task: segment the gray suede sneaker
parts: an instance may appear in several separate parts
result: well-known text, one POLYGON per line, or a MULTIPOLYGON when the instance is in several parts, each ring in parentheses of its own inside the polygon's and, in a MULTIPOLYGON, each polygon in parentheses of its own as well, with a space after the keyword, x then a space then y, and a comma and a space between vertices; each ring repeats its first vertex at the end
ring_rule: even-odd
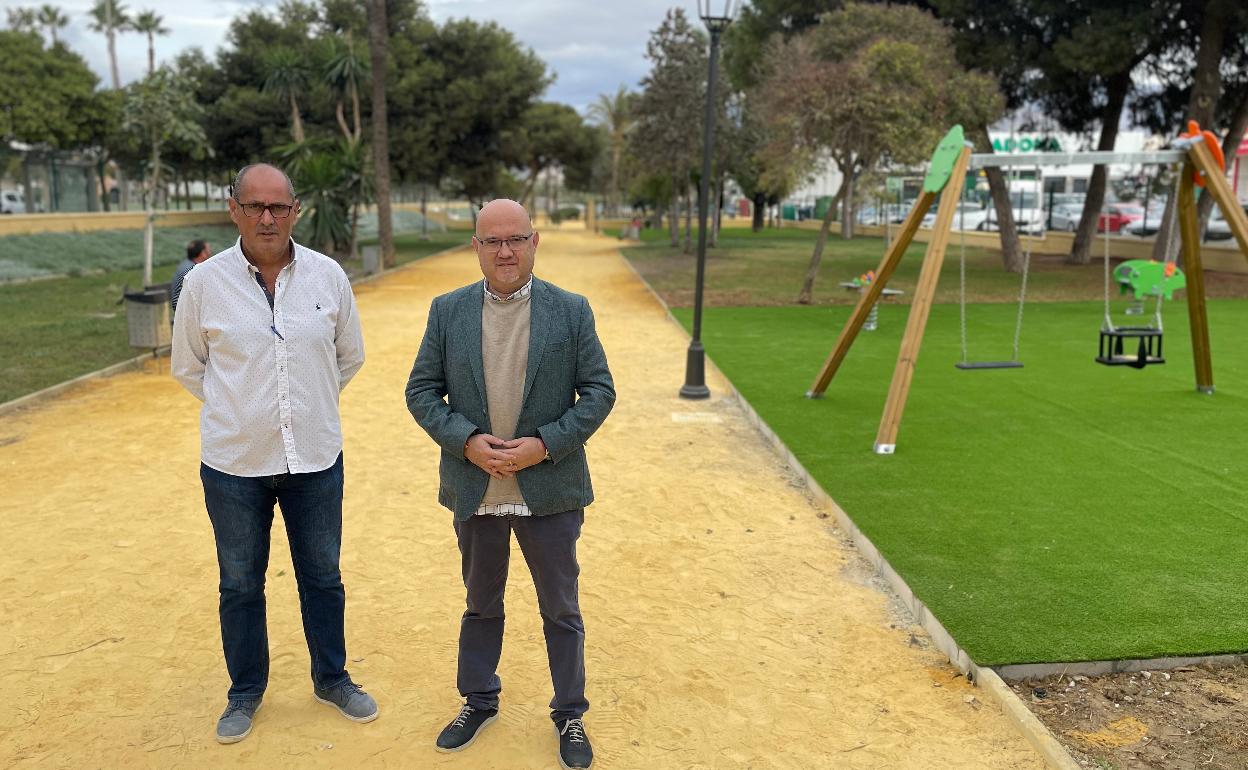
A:
POLYGON ((371 722, 379 716, 379 710, 375 700, 354 683, 349 680, 337 685, 326 689, 314 688, 314 696, 318 701, 336 707, 343 716, 353 721, 362 723, 371 722))
POLYGON ((219 743, 228 744, 240 742, 250 734, 253 726, 254 715, 261 708, 262 700, 235 700, 229 701, 227 707, 219 719, 216 728, 216 739, 219 743))

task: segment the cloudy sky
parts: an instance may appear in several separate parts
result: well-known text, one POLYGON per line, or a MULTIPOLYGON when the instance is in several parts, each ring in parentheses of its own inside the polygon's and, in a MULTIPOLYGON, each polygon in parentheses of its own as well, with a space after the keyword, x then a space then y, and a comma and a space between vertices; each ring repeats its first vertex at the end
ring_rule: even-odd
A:
MULTIPOLYGON (((435 21, 466 17, 482 21, 493 20, 514 33, 520 43, 533 49, 557 76, 546 97, 582 108, 602 93, 612 93, 622 84, 634 87, 649 68, 643 54, 649 33, 660 24, 667 8, 682 5, 690 16, 696 16, 695 0, 424 0, 435 21)), ((222 44, 231 19, 253 7, 277 8, 277 0, 219 0, 215 2, 187 2, 183 0, 123 0, 130 13, 150 9, 161 15, 170 35, 156 39, 157 62, 173 58, 180 50, 197 45, 212 53, 222 44)), ((87 14, 92 4, 91 0, 0 0, 0 9, 50 2, 61 7, 72 19, 62 36, 69 46, 83 56, 105 83, 109 80, 105 37, 89 31, 87 14)), ((146 68, 146 37, 128 33, 117 40, 120 75, 125 83, 141 76, 146 68)))

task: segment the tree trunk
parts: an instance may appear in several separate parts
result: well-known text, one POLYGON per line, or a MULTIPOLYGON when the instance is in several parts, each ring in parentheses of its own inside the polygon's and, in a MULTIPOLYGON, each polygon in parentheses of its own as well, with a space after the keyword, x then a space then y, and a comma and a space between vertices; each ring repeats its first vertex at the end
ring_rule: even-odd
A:
POLYGON ((752 221, 751 226, 753 233, 761 232, 765 226, 766 195, 763 193, 755 193, 751 200, 752 208, 752 221))
POLYGON ((378 235, 380 244, 382 266, 393 267, 395 260, 391 203, 390 170, 390 159, 388 139, 386 88, 388 31, 385 0, 368 0, 368 21, 372 82, 373 155, 378 222, 378 235))
POLYGON ((710 222, 709 245, 712 248, 717 247, 717 242, 721 224, 720 220, 720 216, 722 209, 722 193, 723 185, 721 176, 716 182, 712 189, 715 205, 711 212, 710 222))
POLYGON ((619 145, 612 149, 612 160, 611 179, 610 183, 611 189, 611 197, 609 204, 611 210, 612 216, 618 217, 620 213, 619 169, 622 157, 622 149, 619 145))
POLYGON ((530 166, 530 174, 520 198, 521 205, 527 205, 530 211, 534 210, 536 206, 535 195, 535 189, 537 181, 544 168, 537 166, 530 166))
POLYGON ((669 226, 670 244, 671 248, 676 248, 680 246, 679 231, 679 195, 677 191, 679 188, 677 177, 673 174, 672 181, 672 192, 669 204, 669 226))
POLYGON ((117 61, 115 40, 116 36, 116 30, 110 27, 107 31, 107 42, 110 65, 110 72, 114 90, 120 90, 120 84, 119 71, 117 61))
MULTIPOLYGON (((1089 264, 1091 245, 1095 237, 1107 185, 1107 168, 1103 165, 1096 165, 1093 170, 1088 188, 1084 207, 1071 253, 1066 261, 1070 264, 1089 264)), ((1111 76, 1107 83, 1107 103, 1103 114, 1101 132, 1097 147, 1098 151, 1112 151, 1116 141, 1122 110, 1132 84, 1131 72, 1127 70, 1111 76)))
MULTIPOLYGON (((845 193, 841 196, 842 218, 841 236, 843 240, 852 239, 854 222, 853 213, 853 197, 854 183, 857 172, 853 170, 852 165, 846 173, 842 186, 845 193)), ((829 208, 833 208, 830 202, 829 208)))
POLYGON ((339 98, 336 103, 335 112, 335 118, 348 144, 353 143, 353 138, 352 133, 345 119, 344 104, 343 100, 339 98))
MULTIPOLYGON (((1225 0, 1210 0, 1204 4, 1198 48, 1196 54, 1192 85, 1187 112, 1187 118, 1198 122, 1202 129, 1213 130, 1215 111, 1221 93, 1220 66, 1228 14, 1231 10, 1225 0)), ((1177 225, 1169 201, 1166 212, 1153 245, 1153 260, 1164 261, 1165 252, 1170 239, 1170 230, 1177 225)), ((1203 237, 1213 202, 1211 196, 1202 194, 1197 203, 1200 224, 1199 231, 1203 237)), ((1224 152, 1228 145, 1232 150, 1226 157, 1233 157, 1238 146, 1237 142, 1229 145, 1224 142, 1224 152)), ((1186 122, 1181 129, 1186 132, 1186 122)))
POLYGON ((147 212, 145 229, 144 246, 143 282, 144 288, 152 283, 154 247, 154 215, 153 210, 155 193, 159 182, 160 160, 160 149, 159 144, 154 143, 151 156, 152 172, 151 182, 152 198, 149 198, 146 206, 147 212))
POLYGON ((305 135, 295 94, 291 93, 289 99, 292 115, 292 132, 293 138, 296 143, 303 143, 305 140, 305 135))
POLYGON ((98 162, 98 174, 102 200, 102 210, 105 212, 111 212, 111 196, 108 189, 106 180, 107 164, 107 160, 102 157, 98 162))
MULTIPOLYGON (((1000 168, 987 168, 985 171, 994 210, 996 214, 1002 251, 1003 269, 1009 272, 1022 272, 1023 257, 1008 191, 1004 176, 1000 168)), ((988 125, 981 125, 970 130, 972 141, 978 146, 983 147, 986 153, 994 153, 988 133, 988 125)))
POLYGON ((420 210, 422 219, 421 226, 421 235, 422 239, 428 239, 427 200, 427 184, 421 184, 420 210))
POLYGON ((149 41, 148 55, 149 61, 149 76, 154 74, 155 64, 154 37, 153 33, 149 32, 147 36, 149 41))
POLYGON ((692 188, 687 176, 684 198, 685 216, 685 225, 684 234, 683 253, 689 254, 691 250, 692 219, 693 209, 693 197, 692 188))
POLYGON ((355 83, 351 82, 349 85, 349 91, 352 102, 353 120, 352 143, 357 145, 362 136, 362 124, 361 107, 358 89, 355 83))
POLYGON ((359 202, 352 202, 352 206, 349 251, 349 258, 354 259, 358 257, 357 242, 359 211, 359 202))
MULTIPOLYGON (((837 207, 835 201, 828 206, 823 218, 820 232, 817 238, 805 278, 797 299, 798 304, 810 304, 812 300, 813 288, 820 266, 832 219, 837 207)), ((844 195, 850 176, 844 176, 836 197, 838 200, 844 195)))

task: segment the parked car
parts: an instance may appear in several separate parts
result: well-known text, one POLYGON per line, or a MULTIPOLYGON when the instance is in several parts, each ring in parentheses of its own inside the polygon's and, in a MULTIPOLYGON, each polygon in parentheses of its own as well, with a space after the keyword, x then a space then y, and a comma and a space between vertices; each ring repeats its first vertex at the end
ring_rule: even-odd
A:
POLYGON ((0 191, 0 214, 22 214, 26 213, 25 201, 22 195, 16 190, 5 189, 0 191))
POLYGON ((1047 204, 1051 202, 1053 206, 1061 205, 1073 205, 1081 209, 1083 208, 1086 198, 1086 193, 1054 193, 1050 195, 1046 193, 1045 200, 1047 204))
POLYGON ((1083 211, 1083 203, 1067 203, 1055 204, 1051 211, 1048 224, 1050 230, 1073 232, 1077 230, 1083 211))
POLYGON ((1098 217, 1098 232, 1121 233, 1125 227, 1136 221, 1144 218, 1144 208, 1136 204, 1115 203, 1106 206, 1104 210, 1098 217))
POLYGON ((1123 232, 1134 236, 1143 237, 1155 235, 1160 229, 1165 213, 1165 202, 1149 204, 1147 211, 1141 219, 1130 223, 1123 228, 1123 232))
MULTIPOLYGON (((1220 208, 1215 205, 1210 215, 1205 233, 1204 240, 1211 241, 1230 240, 1233 236, 1229 224, 1225 218, 1220 208)), ((1248 204, 1242 204, 1246 214, 1248 214, 1248 204)))
MULTIPOLYGON (((970 201, 960 201, 954 213, 951 228, 955 230, 963 229, 968 230, 977 229, 987 215, 979 203, 970 201)), ((919 226, 923 228, 930 228, 934 225, 938 211, 937 207, 933 206, 924 217, 919 226)))

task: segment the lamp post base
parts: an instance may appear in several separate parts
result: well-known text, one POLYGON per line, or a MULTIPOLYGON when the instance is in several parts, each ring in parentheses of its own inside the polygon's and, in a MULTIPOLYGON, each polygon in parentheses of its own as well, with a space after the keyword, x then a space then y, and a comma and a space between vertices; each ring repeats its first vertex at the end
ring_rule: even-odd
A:
POLYGON ((687 399, 708 399, 711 393, 705 384, 704 370, 705 366, 704 349, 699 340, 693 340, 690 345, 687 354, 686 380, 679 392, 679 397, 687 399))

